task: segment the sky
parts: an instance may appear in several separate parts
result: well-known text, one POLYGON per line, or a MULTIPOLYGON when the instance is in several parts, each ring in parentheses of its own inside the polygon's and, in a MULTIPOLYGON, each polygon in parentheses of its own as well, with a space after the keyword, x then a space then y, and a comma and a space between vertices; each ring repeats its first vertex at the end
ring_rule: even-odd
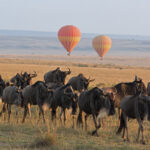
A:
POLYGON ((41 31, 56 32, 64 25, 74 25, 78 27, 81 31, 83 33, 111 34, 118 34, 141 35, 150 35, 150 0, 0 0, 0 29, 19 30, 26 30, 41 31))

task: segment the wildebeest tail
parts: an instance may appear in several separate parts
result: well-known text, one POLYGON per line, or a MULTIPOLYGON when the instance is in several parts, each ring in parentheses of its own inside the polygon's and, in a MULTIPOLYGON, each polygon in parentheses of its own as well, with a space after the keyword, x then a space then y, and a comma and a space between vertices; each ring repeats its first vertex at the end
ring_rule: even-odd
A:
POLYGON ((81 122, 82 124, 82 112, 79 112, 77 120, 77 124, 78 126, 81 122))
POLYGON ((22 92, 20 92, 21 102, 21 107, 25 106, 24 105, 24 98, 22 92))
POLYGON ((120 125, 116 134, 117 134, 121 133, 122 129, 125 127, 125 123, 123 117, 123 113, 121 113, 120 121, 120 125))

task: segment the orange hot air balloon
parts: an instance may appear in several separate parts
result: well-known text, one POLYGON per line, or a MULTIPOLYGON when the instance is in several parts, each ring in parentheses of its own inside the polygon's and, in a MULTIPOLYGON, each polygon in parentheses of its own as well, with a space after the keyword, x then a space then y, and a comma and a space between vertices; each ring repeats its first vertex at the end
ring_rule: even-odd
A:
POLYGON ((112 42, 110 38, 104 35, 99 35, 101 36, 97 36, 93 39, 92 43, 93 47, 101 58, 103 59, 103 58, 107 51, 111 48, 112 42))
POLYGON ((77 45, 81 38, 81 34, 80 30, 76 27, 72 25, 65 25, 67 26, 63 26, 58 32, 58 38, 61 43, 68 52, 68 55, 70 55, 70 54, 76 45, 77 45))

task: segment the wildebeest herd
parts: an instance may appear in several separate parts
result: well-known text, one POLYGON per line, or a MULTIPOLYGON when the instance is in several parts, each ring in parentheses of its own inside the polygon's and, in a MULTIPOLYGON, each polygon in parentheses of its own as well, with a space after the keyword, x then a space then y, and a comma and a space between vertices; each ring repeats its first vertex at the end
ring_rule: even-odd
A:
POLYGON ((136 119, 139 125, 137 139, 136 139, 138 143, 140 132, 142 133, 142 143, 145 144, 143 133, 143 121, 146 115, 148 116, 147 118, 150 122, 150 84, 146 87, 143 82, 142 79, 136 76, 133 82, 119 83, 112 87, 108 87, 102 88, 94 87, 88 90, 89 83, 95 80, 94 79, 86 78, 82 73, 69 79, 68 83, 65 84, 65 80, 67 75, 71 74, 71 70, 63 71, 59 67, 54 70, 45 73, 44 77, 44 81, 37 81, 32 85, 32 78, 36 77, 37 73, 30 74, 26 72, 22 73, 18 73, 10 79, 10 82, 5 82, 0 75, 0 95, 2 102, 3 106, 0 115, 1 116, 7 109, 8 113, 8 123, 10 120, 11 110, 11 106, 14 105, 16 106, 16 116, 18 119, 18 107, 22 107, 24 109, 24 113, 22 121, 23 124, 28 113, 31 117, 31 105, 37 105, 39 108, 39 120, 42 114, 44 124, 45 122, 45 118, 44 114, 46 109, 51 109, 51 117, 52 121, 56 119, 57 108, 60 107, 61 108, 60 115, 60 120, 62 123, 62 114, 64 117, 64 125, 66 120, 65 109, 71 109, 71 114, 73 117, 73 128, 75 119, 74 115, 77 113, 77 109, 79 109, 78 117, 76 122, 78 127, 83 126, 82 112, 86 113, 85 114, 85 130, 87 130, 87 119, 89 115, 92 115, 95 126, 95 130, 91 134, 98 136, 98 130, 101 126, 101 122, 104 116, 109 116, 115 114, 115 108, 118 108, 119 116, 120 123, 117 132, 118 135, 123 129, 123 137, 125 141, 125 130, 127 133, 127 141, 129 141, 127 121, 130 119, 136 119))

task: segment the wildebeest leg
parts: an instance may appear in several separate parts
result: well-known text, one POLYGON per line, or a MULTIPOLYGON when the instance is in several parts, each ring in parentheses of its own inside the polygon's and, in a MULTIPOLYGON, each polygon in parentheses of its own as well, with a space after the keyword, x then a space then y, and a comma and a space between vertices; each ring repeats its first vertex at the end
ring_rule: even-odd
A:
POLYGON ((18 124, 18 106, 15 106, 16 112, 16 116, 17 122, 18 124))
POLYGON ((104 118, 102 118, 102 122, 104 128, 105 127, 104 118))
POLYGON ((99 129, 101 126, 101 119, 99 117, 98 122, 98 124, 97 128, 99 129))
POLYGON ((65 126, 66 117, 65 113, 65 109, 63 109, 64 119, 64 124, 65 126))
MULTIPOLYGON (((120 120, 121 117, 122 111, 119 107, 118 109, 118 113, 119 117, 118 116, 119 120, 120 120)), ((120 127, 120 121, 119 121, 118 124, 120 127)))
MULTIPOLYGON (((1 113, 0 111, 0 116, 2 116, 2 114, 6 112, 7 108, 6 104, 4 102, 2 109, 1 113)), ((5 114, 3 116, 4 118, 4 122, 6 118, 5 119, 5 114)))
POLYGON ((85 114, 85 130, 87 133, 87 117, 90 115, 86 114, 85 114))
POLYGON ((52 122, 54 119, 55 117, 55 126, 56 124, 56 107, 55 109, 53 108, 51 113, 52 115, 52 122))
POLYGON ((10 120, 11 109, 11 105, 9 104, 7 105, 8 113, 8 123, 10 120))
POLYGON ((123 127, 123 131, 122 138, 124 138, 125 134, 125 127, 123 127))
POLYGON ((92 114, 95 126, 96 130, 95 129, 92 133, 92 135, 96 134, 96 136, 98 136, 97 129, 98 129, 97 124, 96 118, 95 114, 92 114))
POLYGON ((60 117, 60 121, 62 125, 62 119, 63 109, 61 107, 60 117))
MULTIPOLYGON (((123 117, 124 121, 124 124, 126 129, 127 135, 127 141, 129 141, 128 132, 127 122, 127 118, 124 112, 122 112, 123 117)), ((123 136, 124 140, 125 142, 125 138, 123 136)))
POLYGON ((116 133, 117 134, 121 133, 122 129, 124 128, 125 130, 125 124, 123 116, 123 114, 121 112, 120 123, 119 127, 116 133))
POLYGON ((74 122, 75 118, 74 114, 72 117, 72 119, 73 123, 72 128, 74 128, 75 124, 74 122))
POLYGON ((137 142, 140 134, 140 129, 142 133, 142 144, 146 144, 145 143, 143 132, 143 127, 142 123, 143 123, 141 119, 138 117, 137 119, 139 126, 138 134, 137 138, 137 142))
POLYGON ((140 127, 138 127, 138 133, 136 141, 137 143, 139 141, 140 131, 140 127))
POLYGON ((28 105, 27 105, 30 118, 31 118, 31 104, 29 102, 28 105))
POLYGON ((40 122, 41 114, 40 110, 39 113, 39 118, 37 122, 37 124, 40 122))
POLYGON ((82 115, 82 110, 79 110, 78 118, 77 119, 77 124, 79 128, 80 126, 80 124, 82 124, 82 128, 83 130, 83 126, 82 115))
POLYGON ((28 111, 28 107, 26 106, 24 106, 24 114, 22 122, 23 124, 25 121, 25 119, 28 111))
POLYGON ((45 122, 45 117, 44 112, 41 105, 39 106, 40 112, 42 113, 43 119, 44 124, 45 122))

